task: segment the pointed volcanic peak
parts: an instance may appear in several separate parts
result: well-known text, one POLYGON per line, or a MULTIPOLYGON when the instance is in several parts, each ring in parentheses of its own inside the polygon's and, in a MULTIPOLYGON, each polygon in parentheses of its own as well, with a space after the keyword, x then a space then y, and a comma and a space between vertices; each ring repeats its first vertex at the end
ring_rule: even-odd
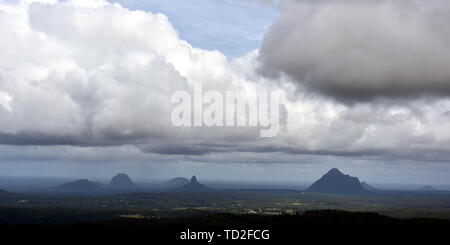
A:
POLYGON ((365 189, 361 184, 358 178, 343 174, 343 173, 336 168, 333 168, 324 175, 318 180, 311 185, 307 190, 309 192, 329 193, 350 194, 368 194, 372 192, 365 189))
POLYGON ((97 182, 93 182, 86 179, 81 179, 75 181, 62 184, 56 187, 55 189, 59 191, 70 192, 77 192, 77 193, 98 191, 102 189, 102 185, 101 184, 97 182))
POLYGON ((136 188, 138 186, 134 183, 133 183, 131 179, 127 174, 123 173, 118 173, 118 174, 114 176, 111 180, 110 185, 110 187, 115 188, 128 189, 132 188, 136 188))
POLYGON ((364 189, 371 191, 376 191, 377 189, 367 183, 363 181, 362 180, 361 184, 364 189))
POLYGON ((206 191, 210 189, 210 188, 202 184, 197 180, 196 176, 192 176, 190 182, 185 185, 182 187, 177 189, 177 191, 206 191))

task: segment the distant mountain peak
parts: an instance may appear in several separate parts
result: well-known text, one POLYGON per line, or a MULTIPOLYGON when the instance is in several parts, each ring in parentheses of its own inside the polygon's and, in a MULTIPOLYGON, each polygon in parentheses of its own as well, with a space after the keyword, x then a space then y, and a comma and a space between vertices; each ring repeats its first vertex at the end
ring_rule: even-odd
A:
POLYGON ((95 185, 95 183, 90 181, 87 179, 78 179, 80 180, 76 180, 72 182, 68 182, 71 184, 84 185, 95 185))
POLYGON ((332 193, 353 194, 364 194, 371 192, 365 189, 364 189, 357 177, 353 177, 349 175, 346 175, 336 168, 333 168, 324 175, 310 186, 307 191, 312 192, 332 193))
POLYGON ((191 177, 190 182, 185 185, 177 190, 182 191, 202 191, 209 190, 209 188, 208 187, 204 185, 199 182, 198 181, 195 175, 191 177))
POLYGON ((131 179, 127 174, 123 173, 118 173, 118 174, 114 176, 111 180, 110 185, 111 187, 120 188, 132 188, 136 187, 136 184, 133 183, 131 179))
POLYGON ((67 191, 82 192, 96 190, 101 189, 101 184, 96 182, 89 181, 88 179, 80 179, 74 181, 62 184, 56 187, 56 189, 61 190, 67 191))
POLYGON ((198 183, 196 176, 195 175, 191 177, 190 182, 193 183, 198 183))
POLYGON ((329 170, 326 174, 327 175, 340 175, 345 176, 345 174, 343 174, 340 170, 336 168, 333 168, 329 170))
POLYGON ((190 180, 186 178, 182 177, 178 177, 171 179, 164 184, 168 189, 180 188, 180 187, 184 186, 189 183, 190 183, 190 180))
POLYGON ((429 185, 427 185, 419 189, 421 191, 435 191, 437 190, 433 187, 429 185))

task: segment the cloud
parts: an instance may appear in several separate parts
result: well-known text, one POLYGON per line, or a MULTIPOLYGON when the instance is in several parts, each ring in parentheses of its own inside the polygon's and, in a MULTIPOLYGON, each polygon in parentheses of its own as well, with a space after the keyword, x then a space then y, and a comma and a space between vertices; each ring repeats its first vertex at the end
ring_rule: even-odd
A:
POLYGON ((23 1, 18 4, 0 3, 1 47, 0 56, 5 58, 0 61, 0 111, 0 143, 16 145, 67 145, 100 146, 132 144, 136 145, 155 144, 168 145, 168 150, 155 148, 156 152, 171 153, 171 144, 191 144, 221 141, 253 141, 260 137, 256 128, 225 128, 221 131, 205 128, 175 128, 170 121, 171 111, 175 105, 170 102, 173 92, 180 90, 192 91, 194 84, 201 84, 205 90, 216 90, 224 93, 229 90, 242 90, 249 96, 255 96, 255 91, 265 87, 247 79, 245 74, 236 71, 241 65, 229 62, 226 56, 217 51, 208 51, 195 48, 180 38, 166 16, 138 10, 129 10, 120 5, 98 0, 94 1, 75 0, 66 2, 44 1, 23 1))
MULTIPOLYGON (((285 162, 311 163, 313 156, 366 157, 373 159, 421 159, 433 161, 449 160, 450 126, 449 122, 450 100, 444 97, 432 100, 421 98, 393 103, 391 99, 378 98, 377 103, 337 103, 334 99, 365 101, 373 97, 411 96, 427 93, 439 94, 432 89, 439 84, 434 78, 445 77, 446 70, 439 70, 446 62, 448 50, 430 49, 435 57, 430 57, 418 45, 437 38, 438 29, 447 27, 437 26, 429 29, 431 35, 421 37, 404 47, 398 43, 392 44, 399 49, 394 50, 384 42, 397 38, 378 36, 378 31, 388 34, 400 33, 400 38, 409 37, 410 33, 403 30, 405 23, 409 23, 418 3, 407 5, 404 22, 399 21, 397 4, 386 0, 374 6, 372 2, 357 3, 349 14, 347 2, 326 1, 289 3, 299 14, 294 16, 287 8, 266 35, 262 48, 242 57, 230 59, 220 52, 195 48, 180 38, 166 16, 127 8, 104 1, 77 1, 61 2, 47 1, 23 1, 18 4, 0 3, 0 48, 0 77, 0 144, 30 149, 24 152, 4 146, 10 152, 7 159, 51 159, 55 154, 58 161, 69 155, 71 161, 94 161, 97 155, 102 161, 139 158, 144 163, 149 157, 161 161, 280 163, 285 162), (278 91, 288 98, 281 109, 281 127, 278 137, 263 139, 259 137, 259 127, 173 127, 170 121, 173 105, 170 100, 173 92, 180 90, 192 91, 194 84, 203 86, 204 90, 216 90, 220 92, 240 90, 250 99, 260 90, 278 91), (359 34, 366 25, 354 26, 349 19, 344 33, 337 35, 328 18, 333 17, 335 27, 342 27, 342 14, 364 19, 359 15, 367 14, 370 25, 380 13, 389 14, 382 21, 384 27, 393 20, 392 31, 373 28, 373 34, 380 42, 363 42, 359 34), (364 44, 368 62, 357 62, 345 52, 364 44), (401 64, 402 59, 412 66, 399 67, 394 76, 384 70, 390 64, 401 64), (412 74, 424 78, 431 70, 434 76, 430 76, 427 84, 404 79, 412 74), (422 52, 422 69, 411 70, 418 61, 410 58, 422 52), (381 46, 395 55, 392 61, 374 62, 386 58, 381 46), (259 61, 271 77, 262 76, 258 71, 259 61), (311 92, 329 95, 333 98, 311 96, 311 92), (317 41, 313 37, 319 33, 329 37, 317 41), (369 62, 375 64, 373 73, 367 71, 369 62), (393 76, 397 85, 389 89, 389 82, 393 76), (372 18, 365 6, 373 7, 372 18), (309 74, 308 83, 303 78, 303 74, 309 74), (348 80, 365 76, 366 80, 348 80), (313 31, 307 28, 312 24, 316 25, 313 31), (290 75, 276 77, 279 72, 290 75), (329 76, 330 69, 337 72, 329 76), (336 49, 326 45, 338 45, 336 49), (420 85, 428 88, 420 91, 420 85)), ((432 25, 426 14, 420 26, 432 25)), ((421 30, 412 25, 412 32, 421 30)))
POLYGON ((6 93, 1 91, 0 92, 0 106, 4 108, 3 109, 8 111, 9 113, 12 109, 10 104, 13 98, 6 93))
POLYGON ((192 46, 209 50, 218 50, 229 57, 239 57, 259 47, 264 33, 276 17, 276 8, 269 5, 268 1, 260 0, 222 0, 216 1, 194 0, 187 1, 183 0, 110 0, 110 2, 117 2, 127 8, 144 10, 156 13, 161 12, 168 16, 171 23, 177 30, 182 38, 187 40, 192 46))
POLYGON ((416 98, 422 96, 450 96, 450 71, 447 67, 450 62, 450 28, 443 24, 450 21, 450 2, 443 0, 433 0, 429 1, 409 0, 402 1, 386 0, 379 1, 369 0, 288 0, 282 2, 281 14, 266 34, 260 51, 261 73, 273 77, 286 74, 310 92, 325 95, 343 102, 367 101, 377 98, 416 98))

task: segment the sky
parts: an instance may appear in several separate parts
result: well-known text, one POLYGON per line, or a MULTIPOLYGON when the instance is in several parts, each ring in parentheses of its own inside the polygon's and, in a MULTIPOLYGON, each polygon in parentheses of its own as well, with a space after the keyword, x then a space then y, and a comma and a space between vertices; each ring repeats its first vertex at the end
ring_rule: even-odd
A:
POLYGON ((234 58, 244 55, 260 47, 264 33, 277 16, 278 12, 274 4, 263 4, 254 0, 218 0, 214 1, 204 0, 193 0, 188 2, 181 0, 168 0, 164 1, 158 0, 110 0, 110 2, 115 2, 119 3, 128 9, 149 11, 155 13, 162 13, 168 17, 171 23, 177 31, 182 39, 187 40, 192 46, 209 50, 218 50, 229 57, 234 58))
POLYGON ((418 1, 330 0, 292 0, 270 1, 246 0, 198 0, 192 1, 170 0, 69 0, 65 1, 45 0, 0 1, 0 176, 35 176, 107 178, 124 171, 136 179, 165 179, 196 174, 201 179, 292 181, 311 182, 333 167, 370 183, 400 183, 450 185, 450 99, 450 27, 441 24, 450 22, 450 2, 443 0, 418 1), (259 127, 175 127, 170 120, 174 105, 170 98, 178 90, 192 91, 199 84, 206 91, 217 91, 220 95, 230 91, 242 91, 247 99, 256 98, 258 91, 273 91, 282 95, 283 103, 280 108, 280 130, 276 137, 260 138, 259 127))

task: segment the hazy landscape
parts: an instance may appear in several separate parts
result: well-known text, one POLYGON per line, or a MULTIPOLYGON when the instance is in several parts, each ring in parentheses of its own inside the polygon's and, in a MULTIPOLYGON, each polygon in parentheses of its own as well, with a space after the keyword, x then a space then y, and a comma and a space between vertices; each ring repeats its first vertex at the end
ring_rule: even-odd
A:
MULTIPOLYGON (((287 185, 264 183, 248 185, 233 183, 217 183, 211 182, 207 185, 200 183, 194 175, 191 179, 179 177, 161 183, 134 183, 128 175, 121 173, 113 177, 110 183, 103 183, 84 179, 61 183, 61 179, 31 179, 27 181, 16 179, 15 185, 5 186, 0 194, 0 206, 2 210, 0 217, 0 224, 63 224, 114 220, 118 218, 144 221, 163 218, 176 220, 180 218, 210 215, 218 213, 228 213, 238 215, 270 216, 275 217, 282 215, 288 220, 307 211, 318 210, 338 210, 356 212, 372 212, 391 217, 403 219, 414 218, 430 218, 450 220, 450 191, 433 189, 428 186, 411 190, 394 189, 388 190, 361 184, 358 178, 343 174, 337 169, 332 169, 317 181, 306 188, 300 185, 295 188, 295 184, 287 185)), ((330 221, 317 219, 317 223, 330 221)), ((217 221, 221 225, 228 224, 217 221)), ((365 221, 370 224, 371 219, 365 221)), ((348 223, 354 222, 348 219, 348 223)))
POLYGON ((393 235, 414 240, 416 234, 429 238, 447 234, 450 223, 450 44, 450 0, 91 0, 0 0, 0 236, 12 235, 14 242, 39 236, 56 239, 60 245, 78 238, 80 244, 91 243, 89 233, 100 238, 99 244, 122 237, 125 244, 235 243, 249 241, 270 244, 306 243, 306 236, 345 244, 350 240, 385 244, 393 235), (354 239, 362 233, 364 240, 354 239))

